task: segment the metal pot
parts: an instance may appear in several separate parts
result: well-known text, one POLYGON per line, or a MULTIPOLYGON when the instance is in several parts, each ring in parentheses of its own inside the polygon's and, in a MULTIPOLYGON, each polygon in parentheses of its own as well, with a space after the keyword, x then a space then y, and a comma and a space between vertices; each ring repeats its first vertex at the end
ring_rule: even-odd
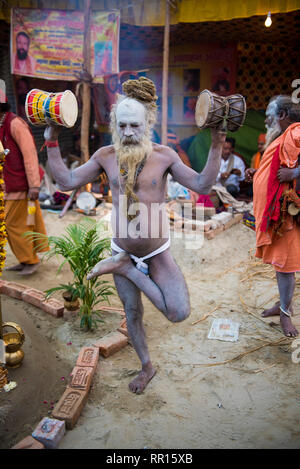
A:
POLYGON ((5 346, 6 353, 5 354, 6 364, 7 366, 15 368, 21 365, 24 357, 24 352, 20 349, 25 340, 25 335, 22 329, 18 324, 12 322, 8 322, 3 324, 3 328, 10 327, 16 330, 18 332, 3 334, 3 339, 5 346))

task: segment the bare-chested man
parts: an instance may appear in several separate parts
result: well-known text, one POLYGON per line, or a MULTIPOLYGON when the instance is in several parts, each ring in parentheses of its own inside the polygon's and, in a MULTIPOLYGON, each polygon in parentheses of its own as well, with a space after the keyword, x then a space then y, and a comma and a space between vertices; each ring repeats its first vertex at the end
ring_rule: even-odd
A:
POLYGON ((52 173, 62 190, 72 190, 96 179, 102 169, 106 172, 111 189, 115 216, 113 226, 112 257, 97 264, 88 275, 87 279, 107 273, 113 273, 115 284, 126 313, 128 333, 142 365, 140 373, 129 385, 130 391, 140 394, 155 374, 148 351, 143 324, 143 307, 141 299, 142 291, 158 309, 172 322, 182 321, 190 315, 190 306, 188 290, 183 275, 169 252, 169 231, 164 229, 165 209, 162 217, 158 216, 157 206, 164 203, 167 177, 170 172, 174 180, 198 193, 208 193, 219 171, 223 143, 226 135, 223 131, 212 130, 212 142, 207 163, 202 173, 199 174, 184 164, 176 152, 168 147, 151 143, 151 130, 156 118, 156 92, 154 82, 143 77, 138 80, 129 80, 123 84, 124 95, 120 96, 111 113, 111 126, 113 145, 100 148, 88 162, 73 171, 69 171, 62 161, 59 149, 56 143, 59 129, 51 126, 47 127, 45 133, 49 162, 52 173), (139 212, 138 224, 135 225, 134 212, 137 207, 139 212), (126 195, 128 202, 124 207, 123 200, 126 195))

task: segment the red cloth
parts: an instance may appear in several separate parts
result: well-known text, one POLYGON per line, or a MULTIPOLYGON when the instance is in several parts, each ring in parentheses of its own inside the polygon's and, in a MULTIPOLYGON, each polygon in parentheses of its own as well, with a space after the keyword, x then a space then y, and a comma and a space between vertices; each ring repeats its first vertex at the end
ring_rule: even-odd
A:
POLYGON ((279 218, 280 214, 280 197, 282 196, 284 185, 279 182, 277 175, 279 169, 281 165, 279 155, 280 145, 278 145, 274 153, 272 160, 268 182, 267 191, 267 199, 265 208, 260 229, 261 231, 266 232, 270 225, 271 221, 277 222, 279 218))
POLYGON ((206 207, 214 207, 214 206, 209 196, 209 195, 200 194, 198 199, 196 203, 202 204, 206 207))
POLYGON ((12 120, 17 117, 14 113, 8 112, 6 116, 3 124, 0 130, 0 139, 4 147, 9 149, 10 151, 6 157, 4 167, 4 171, 5 191, 8 193, 13 192, 24 191, 28 191, 28 187, 29 188, 25 170, 24 162, 22 154, 17 144, 13 138, 11 134, 10 128, 12 120))

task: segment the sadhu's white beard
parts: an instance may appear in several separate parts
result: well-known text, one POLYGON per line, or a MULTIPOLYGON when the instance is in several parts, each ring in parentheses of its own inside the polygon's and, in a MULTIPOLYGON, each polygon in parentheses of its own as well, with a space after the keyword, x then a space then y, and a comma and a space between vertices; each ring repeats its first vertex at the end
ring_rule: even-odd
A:
POLYGON ((139 199, 134 192, 136 181, 136 174, 139 164, 150 156, 153 150, 152 143, 148 135, 143 135, 139 142, 133 138, 133 143, 122 143, 117 133, 118 132, 112 132, 112 138, 113 144, 116 152, 120 174, 122 175, 122 171, 125 170, 124 176, 126 180, 125 187, 125 194, 127 198, 127 208, 126 210, 128 219, 135 218, 128 215, 128 210, 131 203, 138 203, 139 199))
POLYGON ((267 127, 266 139, 265 148, 264 146, 265 150, 277 137, 281 135, 282 131, 278 121, 275 121, 271 127, 267 127))
POLYGON ((133 143, 122 143, 118 135, 115 141, 113 137, 113 142, 117 157, 119 166, 120 167, 126 168, 127 176, 127 182, 133 184, 135 172, 138 166, 145 157, 149 157, 151 154, 153 149, 151 140, 146 136, 144 134, 140 141, 133 140, 133 143))

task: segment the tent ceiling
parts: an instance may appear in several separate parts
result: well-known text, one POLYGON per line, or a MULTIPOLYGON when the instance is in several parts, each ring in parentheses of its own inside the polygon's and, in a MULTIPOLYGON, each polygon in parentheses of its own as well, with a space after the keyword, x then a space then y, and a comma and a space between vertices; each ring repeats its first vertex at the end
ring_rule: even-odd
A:
MULTIPOLYGON (((270 28, 266 28, 264 24, 265 16, 256 16, 247 18, 235 19, 227 21, 192 23, 181 23, 171 26, 170 41, 171 46, 193 43, 206 42, 251 42, 268 43, 286 45, 294 45, 298 44, 300 37, 300 10, 292 12, 272 15, 272 24, 270 28)), ((163 45, 163 27, 141 27, 121 24, 120 49, 143 48, 161 48, 163 45)))

